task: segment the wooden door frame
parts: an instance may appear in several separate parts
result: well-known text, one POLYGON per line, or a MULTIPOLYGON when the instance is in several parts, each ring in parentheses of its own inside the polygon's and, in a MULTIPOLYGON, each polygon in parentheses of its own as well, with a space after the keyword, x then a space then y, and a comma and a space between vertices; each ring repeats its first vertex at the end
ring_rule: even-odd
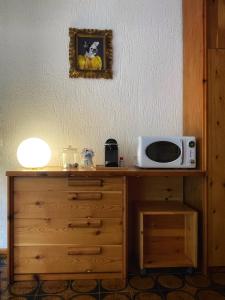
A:
MULTIPOLYGON (((207 0, 183 0, 183 134, 196 136, 198 143, 197 160, 198 158, 198 168, 203 171, 207 171, 207 138, 208 134, 207 123, 207 86, 208 82, 207 71, 207 30, 206 26, 207 20, 206 8, 207 0)), ((201 218, 199 234, 201 234, 202 252, 203 257, 200 263, 200 268, 202 272, 206 274, 208 270, 208 221, 207 176, 199 184, 200 190, 192 192, 192 197, 195 198, 196 204, 192 199, 188 200, 189 194, 186 195, 186 203, 192 205, 199 211, 201 218)), ((193 182, 187 183, 187 191, 190 191, 191 186, 193 189, 193 182)))

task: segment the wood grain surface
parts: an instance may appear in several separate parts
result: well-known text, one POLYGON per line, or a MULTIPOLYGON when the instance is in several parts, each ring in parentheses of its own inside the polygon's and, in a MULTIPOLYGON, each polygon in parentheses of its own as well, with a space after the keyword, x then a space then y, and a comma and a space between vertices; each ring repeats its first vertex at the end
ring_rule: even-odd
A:
POLYGON ((65 218, 88 217, 106 217, 110 216, 112 218, 117 217, 122 218, 123 196, 122 191, 114 192, 87 192, 47 191, 16 191, 14 194, 15 209, 14 218, 65 218))
POLYGON ((101 246, 102 251, 101 254, 89 254, 85 255, 83 254, 71 255, 67 253, 70 251, 76 250, 76 245, 45 246, 39 245, 33 245, 31 246, 25 246, 15 247, 15 273, 18 274, 48 273, 49 269, 53 273, 80 273, 112 272, 121 272, 122 266, 122 246, 101 246))
POLYGON ((95 219, 97 218, 57 219, 47 219, 43 218, 35 219, 14 219, 14 226, 15 237, 14 241, 15 245, 24 245, 47 244, 81 244, 85 245, 87 243, 92 245, 97 244, 110 245, 114 244, 117 245, 122 244, 122 232, 123 224, 121 219, 113 218, 95 219))
POLYGON ((224 119, 225 113, 225 50, 209 50, 209 112, 210 110, 209 119, 209 179, 208 184, 209 206, 209 266, 225 266, 225 240, 224 238, 225 226, 225 179, 225 123, 224 119))

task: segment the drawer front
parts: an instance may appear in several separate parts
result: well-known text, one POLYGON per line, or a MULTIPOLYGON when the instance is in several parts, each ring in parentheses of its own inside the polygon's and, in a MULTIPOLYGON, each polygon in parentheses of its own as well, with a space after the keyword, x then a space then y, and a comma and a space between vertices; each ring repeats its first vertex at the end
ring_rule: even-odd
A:
POLYGON ((88 273, 111 272, 115 272, 117 273, 122 271, 122 246, 78 246, 72 245, 52 246, 42 245, 40 246, 26 246, 14 247, 15 270, 15 274, 54 273, 88 273))
POLYGON ((41 218, 37 219, 14 219, 14 235, 15 245, 19 246, 23 245, 42 244, 82 244, 86 245, 87 243, 91 245, 97 244, 104 245, 121 245, 123 240, 122 235, 122 220, 115 218, 110 219, 108 218, 86 218, 62 219, 41 218))
POLYGON ((123 191, 123 177, 106 177, 102 178, 90 177, 51 177, 43 178, 37 177, 30 178, 32 177, 16 177, 14 184, 14 190, 17 191, 123 191))
POLYGON ((123 196, 122 191, 116 192, 101 191, 99 192, 77 192, 73 191, 67 192, 60 191, 56 192, 52 191, 16 191, 14 194, 14 217, 17 218, 64 218, 89 217, 108 217, 112 218, 117 217, 121 218, 122 216, 123 196))

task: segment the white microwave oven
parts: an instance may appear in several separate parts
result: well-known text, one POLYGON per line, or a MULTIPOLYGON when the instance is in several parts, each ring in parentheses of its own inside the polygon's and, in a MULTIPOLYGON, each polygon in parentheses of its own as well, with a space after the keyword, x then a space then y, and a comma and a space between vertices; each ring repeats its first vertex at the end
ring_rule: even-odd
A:
POLYGON ((196 168, 196 138, 192 136, 176 136, 160 137, 156 137, 138 136, 137 157, 137 166, 141 168, 196 168))

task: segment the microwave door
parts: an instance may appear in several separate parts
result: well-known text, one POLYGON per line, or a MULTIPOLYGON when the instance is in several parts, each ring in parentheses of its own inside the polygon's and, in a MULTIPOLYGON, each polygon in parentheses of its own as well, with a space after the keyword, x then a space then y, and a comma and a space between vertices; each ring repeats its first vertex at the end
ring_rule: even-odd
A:
POLYGON ((155 167, 159 166, 172 167, 182 165, 183 161, 183 156, 182 141, 178 140, 174 141, 158 141, 154 142, 147 146, 146 150, 146 154, 148 158, 152 161, 155 167))

